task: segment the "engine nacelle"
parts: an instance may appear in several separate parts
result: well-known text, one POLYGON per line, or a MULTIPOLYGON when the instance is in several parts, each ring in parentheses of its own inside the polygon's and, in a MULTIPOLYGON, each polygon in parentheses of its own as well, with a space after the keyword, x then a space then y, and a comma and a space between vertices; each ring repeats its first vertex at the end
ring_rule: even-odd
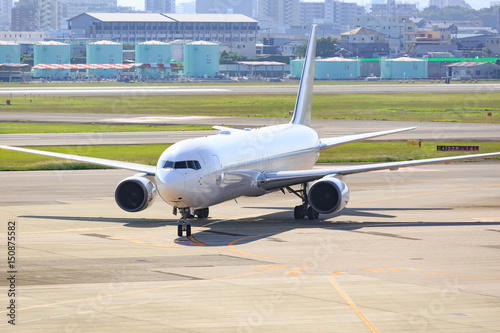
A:
POLYGON ((327 176, 314 182, 310 187, 308 191, 308 201, 312 208, 318 212, 324 214, 328 214, 340 211, 345 207, 349 200, 350 193, 346 184, 333 176, 327 176))
POLYGON ((119 183, 115 191, 115 200, 120 208, 128 212, 138 212, 144 210, 153 203, 156 192, 156 185, 142 174, 140 174, 125 179, 119 183))

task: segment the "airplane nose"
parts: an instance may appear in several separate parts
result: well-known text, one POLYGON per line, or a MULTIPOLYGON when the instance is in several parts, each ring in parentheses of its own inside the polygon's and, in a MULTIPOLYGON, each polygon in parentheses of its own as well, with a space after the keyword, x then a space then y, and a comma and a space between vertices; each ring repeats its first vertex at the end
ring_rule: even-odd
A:
POLYGON ((177 201, 181 200, 185 189, 185 179, 183 174, 175 170, 168 170, 157 175, 160 181, 157 181, 157 185, 161 193, 165 200, 170 201, 177 201))

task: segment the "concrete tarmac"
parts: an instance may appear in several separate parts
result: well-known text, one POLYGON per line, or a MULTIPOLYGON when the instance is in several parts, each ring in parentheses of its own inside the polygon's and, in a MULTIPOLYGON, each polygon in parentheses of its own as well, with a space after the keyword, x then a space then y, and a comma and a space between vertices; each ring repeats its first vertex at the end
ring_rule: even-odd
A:
POLYGON ((489 332, 500 332, 500 249, 498 241, 500 229, 500 195, 499 160, 403 169, 397 172, 383 171, 344 177, 351 190, 351 201, 342 213, 319 217, 319 221, 293 220, 293 207, 300 202, 295 196, 274 193, 258 198, 243 198, 212 207, 209 219, 193 221, 193 238, 176 237, 176 218, 169 207, 158 198, 154 205, 143 212, 132 214, 121 211, 114 202, 114 189, 117 183, 133 173, 120 170, 1 172, 0 206, 1 272, 8 272, 6 240, 9 221, 16 222, 15 297, 8 297, 9 281, 2 277, 0 287, 0 332, 129 332, 142 330, 149 332, 489 332), (15 327, 8 323, 7 308, 13 298, 15 302, 15 327))
MULTIPOLYGON (((159 95, 241 95, 264 94, 297 94, 298 85, 254 85, 250 84, 242 85, 218 85, 214 82, 212 85, 202 86, 185 84, 181 85, 171 85, 157 86, 139 85, 108 87, 110 86, 86 87, 32 87, 0 88, 0 97, 59 96, 129 96, 134 95, 138 96, 159 95)), ((473 83, 431 84, 411 84, 407 83, 395 84, 357 84, 335 85, 322 85, 319 81, 314 87, 314 94, 363 94, 367 93, 388 94, 411 92, 422 93, 454 92, 463 93, 473 93, 496 92, 500 91, 500 84, 494 83, 483 84, 473 83)))
MULTIPOLYGON (((297 94, 298 85, 254 85, 250 84, 242 85, 218 85, 214 82, 212 85, 202 86, 185 84, 181 85, 169 85, 159 86, 137 85, 108 87, 110 86, 84 87, 30 87, 0 88, 0 97, 59 96, 126 96, 135 95, 139 96, 154 95, 193 95, 262 94, 297 94)), ((428 93, 447 92, 470 93, 496 92, 500 91, 500 84, 495 83, 489 84, 460 83, 446 84, 411 84, 407 83, 395 84, 368 84, 322 85, 319 81, 314 87, 314 94, 331 94, 335 93, 348 94, 373 93, 398 93, 411 92, 428 93)))

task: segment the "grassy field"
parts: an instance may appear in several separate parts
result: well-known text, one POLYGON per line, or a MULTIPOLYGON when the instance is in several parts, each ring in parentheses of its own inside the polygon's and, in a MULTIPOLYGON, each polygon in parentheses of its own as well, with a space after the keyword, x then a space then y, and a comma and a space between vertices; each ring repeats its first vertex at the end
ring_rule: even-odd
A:
MULTIPOLYGON (((406 142, 360 142, 334 148, 322 152, 318 162, 323 163, 375 162, 386 162, 461 155, 472 154, 471 152, 437 152, 436 145, 480 145, 480 151, 476 153, 500 152, 500 143, 496 142, 492 143, 454 142, 447 143, 423 142, 422 148, 407 146, 406 142)), ((168 145, 114 145, 112 146, 88 146, 54 147, 36 147, 35 149, 79 155, 104 158, 152 165, 156 165, 158 158, 168 145)), ((93 169, 101 167, 88 164, 17 152, 0 149, 0 171, 43 170, 81 169, 86 168, 93 169)))
MULTIPOLYGON (((276 117, 283 118, 290 117, 289 113, 294 107, 296 96, 292 94, 286 95, 237 95, 153 96, 93 97, 12 97, 9 107, 4 101, 0 101, 0 112, 33 112, 121 114, 219 116, 260 117, 276 117)), ((313 99, 313 117, 323 119, 389 120, 398 121, 436 121, 500 123, 500 94, 490 92, 465 94, 461 93, 438 93, 364 94, 316 94, 313 99), (489 112, 493 113, 491 117, 486 116, 489 112)))
POLYGON ((95 125, 91 124, 68 124, 46 123, 20 123, 16 122, 12 123, 0 123, 0 134, 16 134, 39 133, 86 133, 109 132, 141 132, 164 131, 192 131, 211 130, 211 126, 191 125, 103 125, 99 124, 95 125))

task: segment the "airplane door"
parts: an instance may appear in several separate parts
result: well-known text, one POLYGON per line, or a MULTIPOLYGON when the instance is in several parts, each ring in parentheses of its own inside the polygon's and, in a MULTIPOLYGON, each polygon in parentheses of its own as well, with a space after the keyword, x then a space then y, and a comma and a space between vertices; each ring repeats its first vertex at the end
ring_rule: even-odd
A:
POLYGON ((212 155, 212 160, 214 168, 214 172, 216 183, 219 184, 222 182, 222 167, 219 159, 217 155, 212 155))

